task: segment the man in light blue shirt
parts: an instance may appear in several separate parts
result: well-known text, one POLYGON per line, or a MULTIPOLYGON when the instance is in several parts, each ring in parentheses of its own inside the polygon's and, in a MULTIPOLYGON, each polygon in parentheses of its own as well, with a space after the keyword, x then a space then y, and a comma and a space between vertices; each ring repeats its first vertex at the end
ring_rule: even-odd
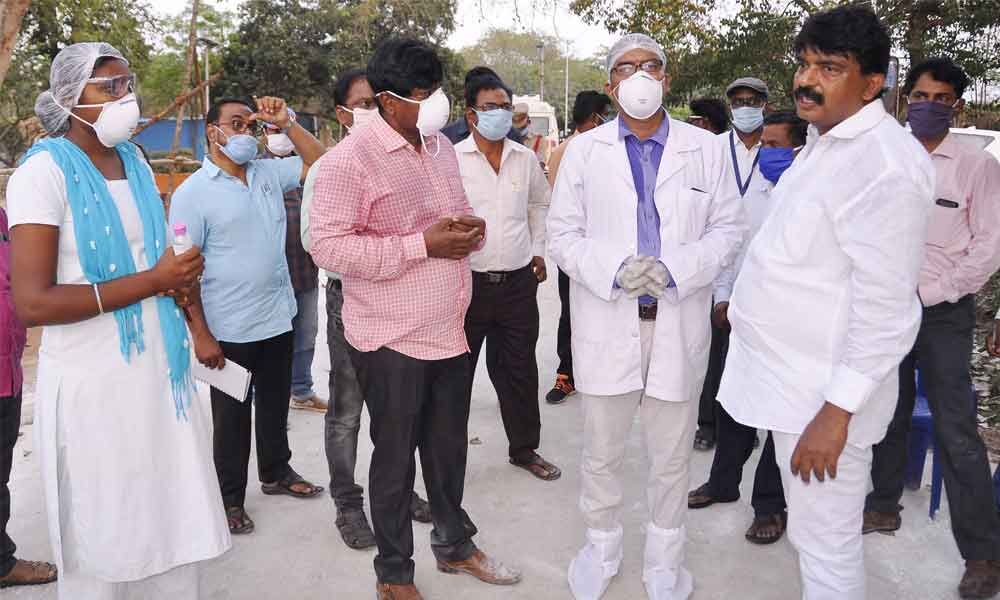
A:
MULTIPOLYGON (((171 199, 170 219, 173 226, 185 225, 190 238, 206 258, 206 269, 199 289, 190 294, 191 303, 187 308, 196 356, 201 363, 211 368, 222 368, 227 358, 249 369, 253 378, 259 476, 264 494, 285 494, 301 498, 317 496, 323 489, 302 479, 289 465, 291 455, 286 434, 293 351, 292 321, 297 307, 285 256, 286 218, 283 193, 300 186, 308 168, 325 150, 318 140, 291 119, 283 99, 263 98, 256 100, 256 109, 243 100, 221 99, 208 113, 206 133, 210 148, 202 167, 181 185, 171 199), (257 160, 261 120, 278 126, 291 139, 299 156, 282 159, 257 160)), ((250 398, 234 398, 214 388, 211 393, 214 422, 214 458, 231 533, 250 533, 255 527, 244 508, 252 424, 250 398)))

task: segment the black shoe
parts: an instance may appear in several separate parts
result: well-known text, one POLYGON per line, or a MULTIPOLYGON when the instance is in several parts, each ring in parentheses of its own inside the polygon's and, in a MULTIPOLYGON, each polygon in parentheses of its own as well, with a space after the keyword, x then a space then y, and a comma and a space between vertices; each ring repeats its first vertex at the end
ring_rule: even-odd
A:
POLYGON ((576 393, 575 387, 570 379, 567 375, 557 374, 557 378, 555 383, 553 389, 548 392, 546 396, 546 402, 555 405, 563 403, 567 397, 576 393))
POLYGON ((411 501, 411 516, 413 520, 422 523, 431 523, 432 519, 429 504, 428 502, 420 498, 419 495, 414 492, 411 501))
POLYGON ((700 427, 696 432, 694 443, 694 449, 702 451, 707 451, 713 449, 716 444, 714 429, 707 427, 700 427))

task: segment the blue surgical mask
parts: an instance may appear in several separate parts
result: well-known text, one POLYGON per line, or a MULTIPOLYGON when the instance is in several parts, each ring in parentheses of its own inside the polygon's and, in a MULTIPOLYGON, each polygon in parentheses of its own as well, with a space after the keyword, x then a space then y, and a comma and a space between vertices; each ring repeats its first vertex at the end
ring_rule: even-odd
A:
MULTIPOLYGON (((218 144, 221 152, 235 163, 239 165, 245 164, 258 156, 258 144, 257 139, 252 136, 244 134, 237 135, 227 136, 227 140, 226 144, 218 144)), ((226 134, 220 128, 216 127, 221 133, 226 134)))
POLYGON ((768 180, 775 184, 777 184, 781 176, 792 163, 795 157, 795 149, 786 147, 762 147, 759 151, 759 160, 758 164, 761 174, 768 180))
POLYGON ((475 111, 479 120, 474 128, 486 139, 492 141, 498 141, 503 139, 511 129, 513 113, 510 111, 502 109, 496 109, 488 111, 475 111))
POLYGON ((734 127, 741 132, 748 133, 755 131, 763 125, 763 107, 740 107, 732 110, 734 127))

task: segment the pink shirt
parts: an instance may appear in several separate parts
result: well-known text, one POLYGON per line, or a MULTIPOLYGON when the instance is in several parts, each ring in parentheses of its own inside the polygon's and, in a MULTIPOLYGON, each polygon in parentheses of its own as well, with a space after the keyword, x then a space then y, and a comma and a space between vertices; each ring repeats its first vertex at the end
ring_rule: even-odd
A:
POLYGON ((468 259, 456 260, 428 258, 422 232, 439 219, 472 212, 464 191, 454 148, 442 134, 426 140, 424 151, 418 152, 380 117, 360 131, 349 135, 324 157, 318 171, 310 217, 313 259, 321 268, 341 274, 344 293, 343 319, 346 340, 359 351, 368 352, 385 347, 419 360, 441 360, 468 352, 463 320, 471 298, 471 271, 468 259))
POLYGON ((927 237, 925 261, 920 275, 919 292, 924 306, 932 306, 944 302, 955 302, 966 295, 976 293, 988 279, 1000 266, 1000 163, 988 153, 966 145, 950 133, 931 155, 936 173, 935 203, 932 208, 927 237))
POLYGON ((15 315, 10 283, 10 246, 8 238, 8 224, 7 213, 0 207, 0 398, 15 396, 20 393, 23 381, 21 360, 26 341, 26 332, 15 315))

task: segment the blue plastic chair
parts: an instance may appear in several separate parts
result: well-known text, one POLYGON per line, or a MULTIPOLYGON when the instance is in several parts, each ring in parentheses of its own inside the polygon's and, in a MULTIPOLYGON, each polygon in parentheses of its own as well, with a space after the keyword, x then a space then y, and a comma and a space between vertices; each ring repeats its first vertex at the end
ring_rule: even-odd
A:
MULTIPOLYGON (((921 486, 927 451, 933 449, 931 480, 931 496, 929 508, 929 516, 932 520, 940 508, 943 485, 943 476, 941 464, 933 445, 934 431, 933 422, 920 373, 917 369, 916 374, 917 391, 911 423, 907 464, 904 473, 904 483, 910 490, 918 490, 921 486)), ((997 467, 993 479, 1000 511, 1000 466, 997 467)), ((974 386, 970 392, 973 409, 979 404, 974 386)))

